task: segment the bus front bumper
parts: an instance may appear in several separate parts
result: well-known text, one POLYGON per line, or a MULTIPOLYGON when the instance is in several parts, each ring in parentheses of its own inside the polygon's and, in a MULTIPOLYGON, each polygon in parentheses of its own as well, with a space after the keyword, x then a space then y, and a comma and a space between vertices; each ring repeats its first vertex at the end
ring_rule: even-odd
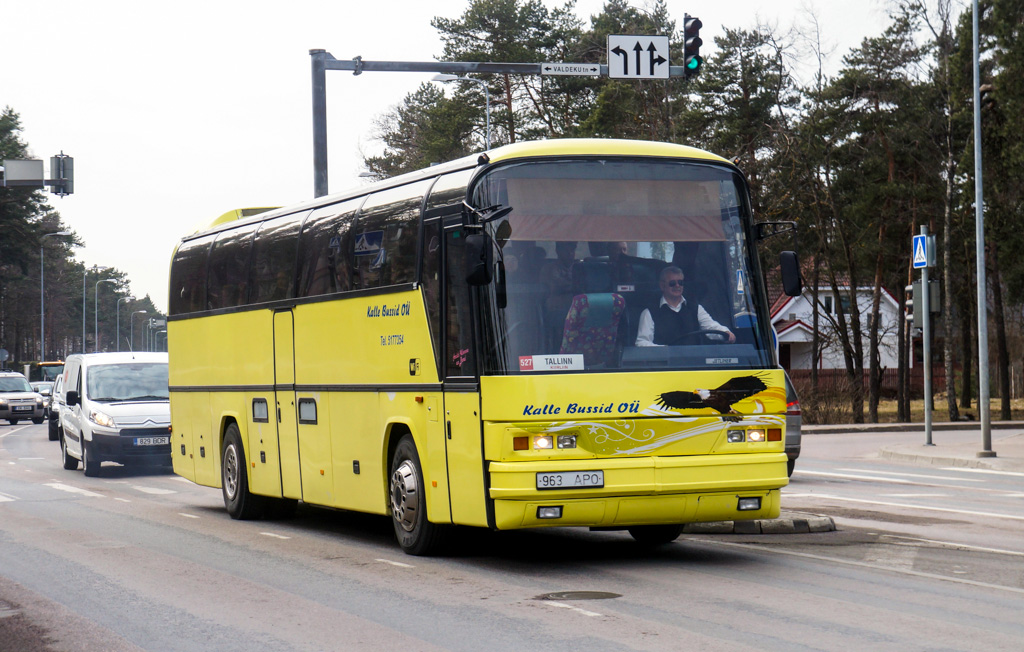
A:
POLYGON ((643 525, 777 518, 780 510, 780 489, 788 483, 785 452, 759 454, 658 457, 522 462, 492 462, 489 467, 496 528, 500 530, 548 526, 625 527, 643 525), (603 487, 538 490, 538 474, 573 472, 585 473, 602 471, 603 487))

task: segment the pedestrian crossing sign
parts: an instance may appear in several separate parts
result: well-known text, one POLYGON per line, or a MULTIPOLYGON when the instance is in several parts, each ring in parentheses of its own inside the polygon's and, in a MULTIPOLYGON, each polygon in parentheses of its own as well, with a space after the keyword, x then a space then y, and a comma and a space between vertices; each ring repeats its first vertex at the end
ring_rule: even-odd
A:
POLYGON ((926 235, 917 235, 913 237, 912 255, 913 259, 913 268, 915 269, 928 267, 929 256, 927 255, 928 239, 926 235))

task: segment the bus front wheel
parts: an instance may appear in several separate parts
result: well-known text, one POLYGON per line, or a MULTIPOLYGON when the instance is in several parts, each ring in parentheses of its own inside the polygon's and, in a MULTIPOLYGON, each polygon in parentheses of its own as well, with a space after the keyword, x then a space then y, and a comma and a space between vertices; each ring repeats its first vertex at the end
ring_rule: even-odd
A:
POLYGON ((417 451, 411 435, 404 435, 400 441, 392 457, 389 489, 392 520, 397 541, 405 553, 412 555, 430 555, 440 547, 442 536, 442 527, 428 521, 426 509, 425 484, 417 451))
POLYGON ((249 492, 246 468, 246 461, 239 430, 236 424, 232 423, 227 427, 221 459, 222 463, 222 492, 227 512, 233 519, 244 520, 249 520, 258 518, 262 515, 263 505, 260 497, 249 492))

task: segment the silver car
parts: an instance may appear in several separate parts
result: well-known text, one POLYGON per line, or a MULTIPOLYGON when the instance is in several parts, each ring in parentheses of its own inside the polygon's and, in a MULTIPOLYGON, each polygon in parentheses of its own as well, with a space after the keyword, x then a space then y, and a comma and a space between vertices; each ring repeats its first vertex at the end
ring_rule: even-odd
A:
POLYGON ((795 463, 800 454, 802 417, 799 399, 796 391, 787 373, 785 377, 786 392, 787 398, 785 448, 788 459, 787 472, 791 477, 795 467, 795 463))
POLYGON ((34 391, 23 374, 4 370, 0 375, 0 419, 6 419, 11 425, 15 425, 21 420, 30 420, 34 423, 41 424, 44 419, 44 404, 43 397, 34 391))

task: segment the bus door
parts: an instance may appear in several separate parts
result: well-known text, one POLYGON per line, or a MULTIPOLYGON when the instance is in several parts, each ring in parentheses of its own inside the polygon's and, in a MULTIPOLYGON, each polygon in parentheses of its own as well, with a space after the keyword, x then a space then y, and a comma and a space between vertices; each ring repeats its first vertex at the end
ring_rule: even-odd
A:
POLYGON ((289 309, 274 312, 274 343, 275 397, 282 493, 285 498, 302 499, 296 412, 296 403, 294 361, 294 331, 293 312, 289 309))
POLYGON ((445 430, 449 493, 453 523, 487 527, 485 471, 483 457, 483 438, 476 349, 470 288, 466 281, 464 244, 466 233, 461 214, 444 218, 444 325, 445 341, 443 367, 445 381, 443 418, 445 430))

